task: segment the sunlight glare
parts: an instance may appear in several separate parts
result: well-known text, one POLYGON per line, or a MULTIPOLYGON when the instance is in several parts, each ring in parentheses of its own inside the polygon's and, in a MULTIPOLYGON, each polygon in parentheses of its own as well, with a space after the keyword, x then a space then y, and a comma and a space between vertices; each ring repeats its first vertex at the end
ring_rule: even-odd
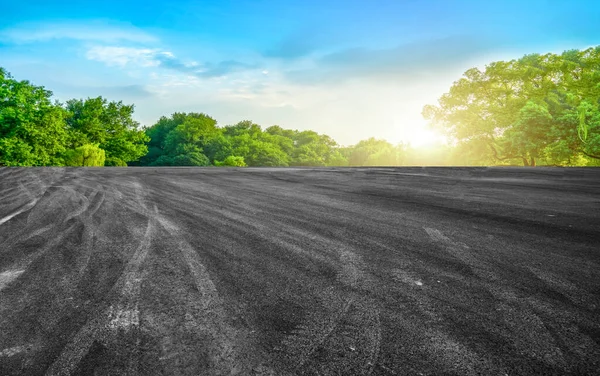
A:
POLYGON ((442 135, 432 130, 420 128, 416 128, 406 135, 406 141, 413 147, 419 147, 432 146, 438 144, 446 144, 446 138, 442 135))

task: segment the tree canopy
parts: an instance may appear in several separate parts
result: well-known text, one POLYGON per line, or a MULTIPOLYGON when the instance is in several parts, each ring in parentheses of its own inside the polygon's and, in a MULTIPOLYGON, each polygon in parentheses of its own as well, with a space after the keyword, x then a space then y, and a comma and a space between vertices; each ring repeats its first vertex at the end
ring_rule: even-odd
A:
MULTIPOLYGON (((74 100, 70 100, 63 104, 56 101, 52 103, 52 92, 26 81, 18 81, 0 67, 0 165, 9 166, 56 166, 73 165, 74 160, 87 153, 94 151, 93 166, 101 161, 110 165, 123 165, 127 162, 136 160, 147 153, 146 143, 149 139, 132 118, 134 105, 125 105, 121 102, 110 102, 102 97, 74 100)), ((91 159, 81 165, 92 163, 91 159)))
POLYGON ((454 83, 448 92, 439 99, 437 106, 427 105, 423 110, 424 117, 430 120, 433 127, 445 133, 455 142, 461 158, 469 164, 514 164, 519 162, 529 167, 541 163, 547 165, 572 165, 600 159, 600 47, 567 51, 561 54, 531 54, 515 60, 493 62, 483 69, 473 68, 466 71, 463 77, 454 83))

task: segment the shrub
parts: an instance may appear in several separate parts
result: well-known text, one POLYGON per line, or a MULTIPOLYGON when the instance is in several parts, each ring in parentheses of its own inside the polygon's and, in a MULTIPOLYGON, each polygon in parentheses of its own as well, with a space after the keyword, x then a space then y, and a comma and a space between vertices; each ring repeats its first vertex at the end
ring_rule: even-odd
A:
POLYGON ((66 166, 104 166, 105 160, 105 151, 96 145, 91 144, 87 144, 76 148, 77 149, 68 150, 65 154, 64 160, 66 166))
POLYGON ((246 164, 243 157, 239 156, 228 156, 222 161, 215 161, 215 166, 219 166, 238 167, 244 167, 247 165, 246 164))

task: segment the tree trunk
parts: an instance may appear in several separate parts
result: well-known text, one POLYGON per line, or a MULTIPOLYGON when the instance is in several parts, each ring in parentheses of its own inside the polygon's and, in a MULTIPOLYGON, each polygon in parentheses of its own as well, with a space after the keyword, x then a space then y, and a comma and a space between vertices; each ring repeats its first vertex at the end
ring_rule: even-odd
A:
POLYGON ((535 167, 536 166, 536 162, 534 158, 535 157, 531 157, 530 167, 531 165, 531 167, 535 167))
POLYGON ((526 157, 522 157, 523 165, 525 166, 529 166, 529 163, 526 157))

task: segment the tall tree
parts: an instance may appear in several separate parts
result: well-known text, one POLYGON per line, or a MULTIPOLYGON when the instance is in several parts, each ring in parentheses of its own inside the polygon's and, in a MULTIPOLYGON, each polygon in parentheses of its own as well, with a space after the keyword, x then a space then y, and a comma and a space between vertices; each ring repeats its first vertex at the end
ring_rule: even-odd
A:
POLYGON ((51 102, 52 92, 40 86, 35 86, 27 81, 18 81, 2 68, 0 68, 0 165, 9 166, 40 166, 63 165, 62 154, 66 149, 67 139, 67 131, 65 127, 65 112, 60 106, 51 102))
POLYGON ((146 130, 146 134, 150 137, 149 146, 149 155, 142 159, 141 163, 145 165, 166 166, 178 165, 193 166, 205 166, 210 165, 211 161, 204 153, 204 148, 211 144, 212 140, 220 135, 220 131, 216 125, 216 120, 203 113, 175 113, 169 118, 163 117, 154 125, 146 130))
POLYGON ((148 152, 148 148, 146 144, 150 139, 133 119, 134 106, 108 100, 101 97, 84 99, 73 99, 66 102, 65 107, 68 113, 67 122, 71 137, 71 143, 73 148, 86 144, 96 144, 106 152, 106 160, 113 164, 118 164, 122 162, 136 161, 148 152))
POLYGON ((516 60, 488 64, 483 71, 473 68, 465 72, 464 77, 454 83, 448 92, 439 99, 437 106, 424 106, 423 116, 430 120, 432 126, 444 132, 457 143, 457 147, 468 152, 473 163, 515 163, 520 160, 524 165, 535 166, 539 160, 546 164, 568 164, 586 162, 584 157, 600 159, 600 140, 597 116, 599 108, 600 86, 600 47, 579 51, 567 51, 562 54, 528 55, 516 60))

